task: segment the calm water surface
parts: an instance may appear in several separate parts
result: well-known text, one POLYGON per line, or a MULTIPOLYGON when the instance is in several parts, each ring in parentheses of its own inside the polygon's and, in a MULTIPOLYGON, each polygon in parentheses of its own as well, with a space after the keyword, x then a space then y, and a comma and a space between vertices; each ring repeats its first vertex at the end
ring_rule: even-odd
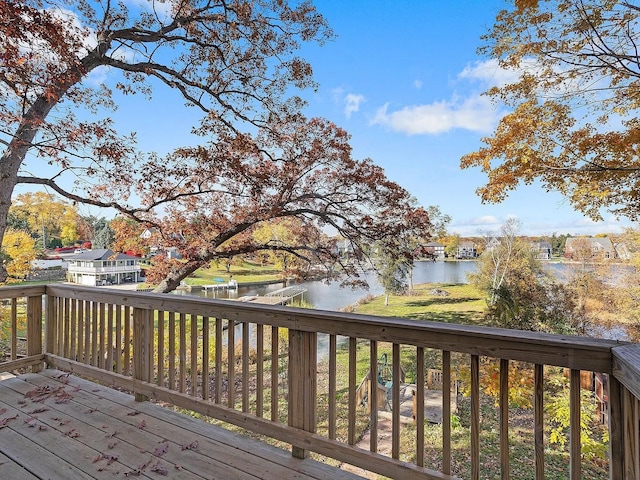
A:
MULTIPOLYGON (((312 281, 299 283, 308 290, 304 295, 304 300, 318 309, 327 310, 337 310, 356 302, 361 298, 369 294, 379 295, 384 292, 373 273, 365 277, 370 286, 369 290, 361 289, 341 288, 338 282, 312 281)), ((467 283, 467 273, 475 271, 477 262, 469 261, 440 261, 438 262, 417 262, 414 267, 413 278, 414 284, 425 283, 467 283)), ((212 298, 236 298, 249 295, 262 295, 283 288, 282 283, 263 286, 241 287, 236 291, 202 291, 198 293, 201 297, 212 298)))

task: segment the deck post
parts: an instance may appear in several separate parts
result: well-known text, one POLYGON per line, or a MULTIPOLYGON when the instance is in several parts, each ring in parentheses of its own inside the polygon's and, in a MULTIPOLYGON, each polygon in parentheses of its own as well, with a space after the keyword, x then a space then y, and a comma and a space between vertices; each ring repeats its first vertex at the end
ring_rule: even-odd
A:
MULTIPOLYGON (((288 421, 290 426, 314 433, 316 429, 317 361, 317 333, 297 330, 289 330, 288 403, 288 421)), ((297 458, 308 458, 309 451, 294 445, 292 449, 292 455, 297 458)))
MULTIPOLYGON (((153 356, 153 335, 150 326, 149 317, 150 319, 150 310, 139 308, 133 308, 133 379, 145 382, 150 382, 149 376, 152 354, 153 356)), ((149 397, 140 393, 134 392, 136 401, 148 401, 149 397)))
MULTIPOLYGON (((36 296, 29 296, 27 300, 27 355, 29 356, 38 355, 43 353, 43 343, 42 339, 43 335, 43 322, 42 295, 36 296)), ((32 366, 32 372, 36 373, 41 371, 43 367, 41 362, 32 366)))

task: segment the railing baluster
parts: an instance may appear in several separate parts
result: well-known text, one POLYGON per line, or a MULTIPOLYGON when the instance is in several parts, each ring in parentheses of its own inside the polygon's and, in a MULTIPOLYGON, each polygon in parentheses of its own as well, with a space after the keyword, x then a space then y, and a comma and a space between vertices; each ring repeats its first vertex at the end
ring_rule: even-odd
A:
POLYGON ((442 374, 443 381, 442 390, 443 394, 442 405, 442 414, 443 458, 443 473, 450 475, 452 466, 451 465, 452 454, 451 449, 451 393, 452 389, 451 366, 451 352, 446 350, 442 352, 442 374))
POLYGON ((373 340, 370 340, 370 367, 368 400, 370 416, 369 424, 370 438, 370 452, 377 452, 378 446, 378 361, 378 348, 377 341, 373 340))
POLYGON ((186 314, 180 312, 179 319, 179 393, 186 393, 186 365, 187 361, 186 356, 186 314))
POLYGON ((130 366, 131 358, 130 360, 131 346, 131 310, 129 306, 125 306, 124 311, 124 358, 123 360, 124 364, 123 371, 124 375, 129 375, 131 370, 130 366))
POLYGON ((97 366, 102 369, 106 368, 105 367, 106 351, 106 326, 105 303, 100 301, 99 306, 99 339, 98 352, 99 352, 98 365, 97 366))
POLYGON ((349 394, 348 417, 348 445, 355 445, 356 441, 356 410, 357 406, 356 393, 357 385, 356 381, 357 367, 357 339, 354 337, 349 337, 349 363, 348 367, 349 371, 349 385, 348 390, 349 394))
POLYGON ((115 365, 115 372, 119 374, 122 373, 122 362, 123 364, 122 356, 123 352, 122 351, 123 346, 122 335, 123 335, 122 328, 122 306, 116 304, 115 309, 115 357, 114 361, 115 365))
POLYGON ((216 371, 215 386, 215 403, 220 404, 221 402, 221 397, 223 374, 222 356, 223 344, 223 320, 220 318, 216 318, 215 331, 216 329, 215 338, 215 367, 216 371))
POLYGON ((209 400, 209 333, 209 317, 202 317, 203 324, 202 329, 202 371, 201 375, 202 381, 202 385, 201 392, 203 400, 209 400))
POLYGON ((250 381, 249 378, 249 322, 241 322, 242 330, 242 412, 249 412, 249 393, 250 395, 249 386, 250 381))
POLYGON ((416 430, 416 464, 421 467, 424 466, 425 429, 424 421, 425 417, 425 356, 424 347, 416 347, 416 376, 415 381, 416 385, 414 406, 415 405, 414 419, 416 430))
POLYGON ((264 413, 264 408, 263 404, 264 400, 264 331, 264 325, 260 324, 256 324, 256 355, 257 359, 256 364, 256 416, 262 418, 264 413))
POLYGON ((168 388, 175 390, 176 388, 175 378, 176 370, 176 345, 175 334, 176 324, 175 326, 176 314, 172 310, 169 314, 169 333, 168 337, 169 347, 168 384, 168 388))
POLYGON ((400 447, 400 431, 401 427, 400 420, 400 395, 401 371, 400 366, 400 345, 394 342, 392 353, 392 458, 399 459, 400 447))
POLYGON ((106 364, 105 368, 110 371, 114 371, 114 309, 114 305, 110 303, 106 305, 107 311, 107 351, 106 364))
POLYGON ((84 310, 85 302, 82 300, 77 300, 77 324, 76 355, 76 360, 80 362, 84 362, 85 353, 84 348, 84 329, 85 325, 84 314, 84 310))
POLYGON ((479 355, 471 355, 471 386, 470 390, 471 406, 471 444, 470 446, 471 450, 470 454, 471 458, 471 480, 479 480, 480 476, 480 472, 479 468, 480 464, 480 400, 479 373, 479 355))
POLYGON ((191 325, 190 334, 190 354, 191 386, 191 395, 196 397, 198 393, 198 316, 192 313, 190 316, 191 325))
POLYGON ((228 339, 228 380, 227 389, 228 395, 227 399, 229 408, 235 408, 235 321, 230 319, 229 318, 227 331, 228 339))
POLYGON ((64 333, 62 355, 66 358, 69 358, 70 352, 70 299, 65 297, 63 304, 64 313, 63 314, 63 331, 64 333))
POLYGON ((77 323, 78 325, 77 316, 77 304, 79 302, 75 299, 70 299, 70 335, 69 358, 76 361, 77 357, 77 323))
POLYGON ((505 359, 500 359, 500 374, 499 403, 500 415, 499 419, 500 425, 500 453, 501 475, 502 480, 507 480, 510 478, 509 449, 509 360, 505 359))
POLYGON ((544 366, 541 364, 535 364, 534 371, 534 448, 535 476, 536 480, 544 480, 545 475, 544 446, 544 386, 543 382, 544 366))
POLYGON ((92 302, 91 317, 91 360, 90 364, 93 366, 99 366, 98 355, 98 316, 99 306, 98 302, 92 302))
POLYGON ((92 302, 85 299, 84 318, 84 363, 89 365, 91 361, 92 351, 92 345, 91 341, 92 335, 92 323, 91 319, 92 313, 92 302))
POLYGON ((329 381, 328 390, 328 437, 333 440, 337 438, 336 437, 337 407, 336 409, 337 395, 337 336, 332 333, 329 337, 329 360, 328 383, 329 381))
POLYGON ((64 355, 64 341, 65 333, 64 329, 65 317, 64 306, 66 299, 64 298, 58 298, 57 307, 58 310, 57 315, 57 345, 56 354, 60 355, 64 355))
POLYGON ((277 326, 272 326, 271 333, 271 421, 278 421, 278 400, 279 368, 279 330, 277 326))
POLYGON ((570 374, 570 476, 571 480, 579 480, 581 477, 581 433, 580 416, 581 412, 580 375, 580 370, 575 369, 571 369, 570 374))
POLYGON ((17 341, 18 337, 17 332, 18 328, 17 317, 17 298, 12 298, 10 304, 11 330, 10 334, 11 338, 10 340, 11 346, 11 360, 17 360, 17 341))
POLYGON ((158 386, 164 386, 165 382, 165 371, 164 367, 165 363, 165 354, 164 349, 165 337, 164 339, 165 331, 165 312, 161 310, 157 312, 157 336, 158 340, 157 351, 157 382, 156 382, 158 386))

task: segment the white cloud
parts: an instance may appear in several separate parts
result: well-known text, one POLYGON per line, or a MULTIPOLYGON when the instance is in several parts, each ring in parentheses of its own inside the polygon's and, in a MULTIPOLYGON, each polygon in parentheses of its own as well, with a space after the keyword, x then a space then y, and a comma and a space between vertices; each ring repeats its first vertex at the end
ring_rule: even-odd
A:
POLYGON ((473 65, 469 64, 458 74, 457 79, 467 79, 473 81, 478 81, 482 83, 484 87, 501 86, 517 81, 520 73, 514 70, 507 70, 499 66, 498 61, 494 59, 484 61, 476 61, 473 65))
POLYGON ((346 117, 350 118, 351 114, 359 111, 360 104, 365 101, 365 97, 363 95, 350 93, 345 96, 343 101, 345 105, 344 112, 346 117))
MULTIPOLYGON (((455 129, 462 129, 482 133, 487 133, 491 132, 505 112, 502 108, 495 106, 489 98, 482 95, 489 87, 502 85, 515 81, 518 77, 518 72, 502 69, 495 59, 467 65, 456 77, 456 83, 465 83, 464 88, 469 92, 463 96, 454 92, 448 100, 444 99, 424 104, 409 105, 391 112, 388 103, 379 108, 371 124, 389 126, 392 130, 412 135, 431 135, 443 133, 455 129)), ((416 89, 421 89, 423 83, 417 80, 413 83, 416 89)))
POLYGON ((420 80, 415 80, 414 83, 414 88, 418 89, 418 90, 422 88, 423 84, 424 83, 420 80))
POLYGON ((484 133, 491 131, 501 116, 501 112, 493 106, 488 98, 477 95, 473 95, 461 101, 454 99, 448 101, 442 100, 428 104, 408 106, 390 113, 388 103, 378 110, 371 124, 376 125, 385 125, 396 131, 402 132, 410 135, 425 134, 439 134, 458 128, 484 133))

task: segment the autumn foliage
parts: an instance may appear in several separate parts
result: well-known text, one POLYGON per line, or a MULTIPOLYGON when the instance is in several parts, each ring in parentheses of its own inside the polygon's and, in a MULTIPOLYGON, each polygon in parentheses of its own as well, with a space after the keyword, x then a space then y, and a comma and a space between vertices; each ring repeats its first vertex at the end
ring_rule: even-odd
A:
POLYGON ((636 117, 639 105, 640 63, 637 47, 640 36, 639 24, 640 8, 628 2, 609 0, 539 0, 535 1, 515 1, 515 8, 500 12, 493 27, 485 37, 485 45, 480 51, 498 62, 499 66, 515 75, 517 80, 490 89, 486 94, 513 109, 501 121, 491 136, 484 139, 485 146, 462 158, 462 168, 478 167, 488 174, 488 183, 477 191, 484 202, 498 202, 519 185, 539 181, 545 189, 558 191, 565 195, 574 207, 595 219, 601 218, 601 210, 605 208, 635 220, 640 215, 640 192, 639 175, 640 123, 636 117))

